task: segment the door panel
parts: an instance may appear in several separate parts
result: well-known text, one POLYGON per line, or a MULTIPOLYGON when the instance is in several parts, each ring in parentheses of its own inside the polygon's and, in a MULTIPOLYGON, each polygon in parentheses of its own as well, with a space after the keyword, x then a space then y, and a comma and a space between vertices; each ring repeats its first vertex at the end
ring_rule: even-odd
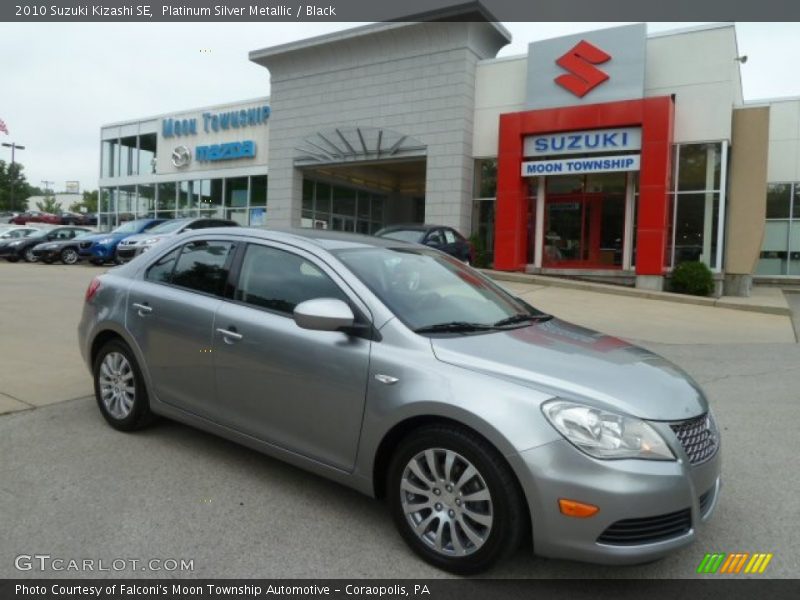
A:
POLYGON ((339 468, 350 469, 354 465, 366 394, 370 341, 343 333, 305 330, 297 326, 291 316, 295 305, 305 300, 322 297, 349 299, 333 272, 297 251, 251 243, 244 254, 234 301, 219 306, 215 320, 213 351, 221 421, 236 430, 339 468))
POLYGON ((370 341, 337 332, 310 331, 299 328, 291 318, 263 310, 226 302, 217 311, 213 349, 220 409, 219 419, 234 429, 334 466, 349 469, 354 463, 365 398, 370 341), (242 337, 237 340, 227 339, 218 329, 233 330, 242 337))
POLYGON ((211 353, 214 314, 221 303, 220 299, 165 285, 144 281, 138 281, 130 288, 126 316, 127 328, 132 334, 143 354, 152 380, 153 391, 160 401, 207 417, 215 401, 214 388, 213 361, 211 353))

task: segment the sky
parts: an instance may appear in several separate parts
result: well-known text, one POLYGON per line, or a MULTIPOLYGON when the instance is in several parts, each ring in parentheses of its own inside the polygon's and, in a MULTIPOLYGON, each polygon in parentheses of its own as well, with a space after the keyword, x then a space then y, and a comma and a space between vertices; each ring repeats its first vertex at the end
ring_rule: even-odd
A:
MULTIPOLYGON (((227 102, 245 100, 269 94, 269 71, 247 60, 250 51, 355 26, 359 23, 119 23, 0 23, 0 118, 6 122, 10 135, 0 134, 0 142, 14 142, 27 147, 16 154, 31 185, 44 187, 43 181, 53 181, 56 192, 64 189, 66 180, 79 180, 82 189, 96 189, 99 170, 99 129, 104 124, 227 102)), ((745 100, 786 96, 800 96, 800 69, 787 68, 787 58, 800 56, 800 23, 737 23, 739 53, 749 58, 741 68, 745 100)), ((623 23, 503 23, 513 36, 513 42, 501 50, 498 56, 525 54, 528 42, 622 24, 623 23)), ((701 23, 647 23, 649 33, 697 25, 701 23)), ((10 148, 0 148, 0 160, 10 161, 10 148)))

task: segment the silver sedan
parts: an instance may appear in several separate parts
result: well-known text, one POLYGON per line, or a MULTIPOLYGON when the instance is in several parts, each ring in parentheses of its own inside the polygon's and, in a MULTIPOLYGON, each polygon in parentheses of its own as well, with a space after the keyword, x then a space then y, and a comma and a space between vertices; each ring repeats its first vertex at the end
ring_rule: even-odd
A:
POLYGON ((222 227, 185 234, 91 281, 79 327, 80 349, 93 376, 99 410, 112 427, 125 431, 138 430, 158 414, 210 431, 377 497, 385 497, 400 534, 419 556, 440 568, 463 574, 480 572, 510 553, 530 534, 537 555, 615 564, 651 561, 692 542, 715 509, 720 491, 720 435, 703 392, 685 372, 649 351, 544 314, 457 260, 433 249, 389 240, 314 230, 273 231, 222 227))

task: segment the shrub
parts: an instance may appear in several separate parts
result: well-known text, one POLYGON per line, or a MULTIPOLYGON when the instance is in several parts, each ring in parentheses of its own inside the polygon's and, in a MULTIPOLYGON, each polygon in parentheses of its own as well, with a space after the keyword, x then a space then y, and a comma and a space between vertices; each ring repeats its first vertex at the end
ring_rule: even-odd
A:
POLYGON ((489 268, 489 261, 488 252, 482 238, 477 233, 473 233, 469 238, 474 250, 474 256, 473 267, 480 268, 489 268))
POLYGON ((672 273, 671 286, 672 291, 691 295, 702 296, 708 296, 714 292, 714 283, 712 274, 710 270, 704 263, 698 262, 684 262, 677 265, 672 273))

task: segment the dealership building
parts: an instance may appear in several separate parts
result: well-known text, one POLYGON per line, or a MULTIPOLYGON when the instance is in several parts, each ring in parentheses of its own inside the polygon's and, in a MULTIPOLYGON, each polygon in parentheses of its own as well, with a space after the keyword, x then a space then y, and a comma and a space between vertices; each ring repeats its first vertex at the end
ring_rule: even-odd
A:
POLYGON ((298 226, 371 233, 388 224, 418 222, 448 225, 475 236, 495 269, 587 278, 659 290, 675 265, 688 260, 707 263, 725 294, 748 295, 753 278, 782 282, 800 275, 800 97, 744 102, 740 77, 741 57, 732 23, 648 34, 644 23, 531 42, 525 55, 495 58, 512 37, 500 23, 473 18, 454 22, 379 23, 250 52, 250 60, 270 71, 270 97, 181 111, 101 127, 100 222, 105 229, 136 216, 221 215, 254 226, 298 226))

